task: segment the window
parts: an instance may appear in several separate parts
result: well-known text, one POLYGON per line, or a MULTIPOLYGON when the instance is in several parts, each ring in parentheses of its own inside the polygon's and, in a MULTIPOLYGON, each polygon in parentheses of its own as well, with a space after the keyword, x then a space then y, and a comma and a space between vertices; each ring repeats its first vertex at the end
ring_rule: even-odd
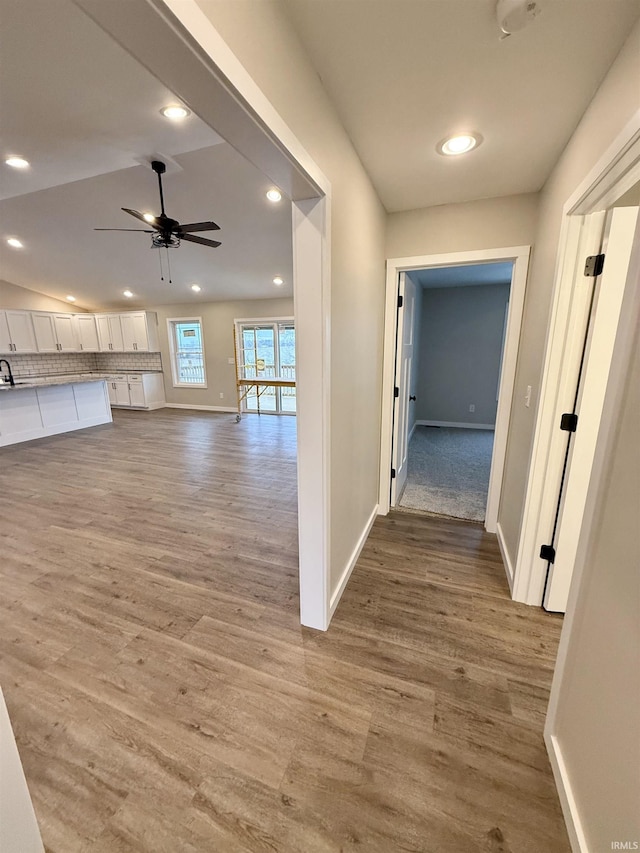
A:
MULTIPOLYGON (((236 338, 238 350, 239 373, 241 378, 265 378, 274 377, 295 381, 295 328, 292 320, 288 318, 276 320, 236 320, 236 338)), ((260 394, 259 407, 261 412, 285 413, 294 414, 296 410, 296 388, 267 386, 260 394)), ((258 401, 255 388, 252 388, 243 402, 243 411, 252 412, 258 411, 258 401)))
POLYGON ((207 388, 201 318, 177 318, 167 320, 170 346, 173 383, 174 387, 190 387, 207 388))

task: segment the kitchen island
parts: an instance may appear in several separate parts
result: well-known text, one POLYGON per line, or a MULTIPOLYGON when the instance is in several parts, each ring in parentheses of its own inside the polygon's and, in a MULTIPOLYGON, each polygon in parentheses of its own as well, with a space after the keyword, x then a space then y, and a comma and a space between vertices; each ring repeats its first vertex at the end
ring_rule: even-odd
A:
POLYGON ((0 447, 112 422, 112 418, 105 378, 90 373, 17 380, 15 385, 0 384, 0 447))

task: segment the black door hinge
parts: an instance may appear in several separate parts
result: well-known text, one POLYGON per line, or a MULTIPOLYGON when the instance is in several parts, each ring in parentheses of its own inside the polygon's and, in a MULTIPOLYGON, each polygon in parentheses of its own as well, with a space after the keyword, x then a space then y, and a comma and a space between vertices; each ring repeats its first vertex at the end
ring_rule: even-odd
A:
POLYGON ((396 476, 396 470, 395 468, 391 468, 391 477, 393 480, 396 476))
POLYGON ((600 254, 587 257, 584 270, 584 275, 588 277, 597 277, 602 273, 605 259, 605 254, 600 254))
POLYGON ((550 545, 542 545, 540 551, 540 558, 553 564, 555 560, 556 552, 554 547, 550 545))
POLYGON ((396 386, 394 388, 394 398, 398 398, 399 396, 399 388, 400 387, 396 386))
POLYGON ((404 296, 400 295, 398 297, 397 307, 399 308, 403 307, 403 297, 404 296))
POLYGON ((561 430, 574 433, 576 432, 578 422, 578 418, 577 414, 571 413, 564 413, 561 417, 560 428, 561 430))

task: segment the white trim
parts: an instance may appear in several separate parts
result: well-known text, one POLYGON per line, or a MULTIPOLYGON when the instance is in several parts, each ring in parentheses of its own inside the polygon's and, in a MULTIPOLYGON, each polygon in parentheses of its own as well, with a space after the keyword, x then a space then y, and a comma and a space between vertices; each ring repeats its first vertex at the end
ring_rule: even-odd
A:
POLYGON ((451 422, 428 420, 416 420, 414 427, 417 425, 437 427, 444 427, 468 429, 487 430, 495 430, 495 424, 463 423, 465 422, 451 422))
POLYGON ((332 594, 330 600, 330 617, 332 617, 338 605, 342 595, 363 548, 366 542, 377 515, 379 514, 379 507, 377 503, 372 511, 368 520, 344 569, 339 582, 332 594))
POLYGON ((503 356, 499 395, 485 525, 488 532, 496 532, 497 521, 515 379, 516 367, 530 250, 529 245, 501 248, 387 259, 383 371, 379 505, 381 514, 387 514, 390 508, 391 479, 390 475, 393 434, 393 399, 397 313, 397 281, 400 272, 435 267, 459 266, 504 261, 514 261, 509 301, 506 338, 503 356))
POLYGON ((612 204, 626 190, 629 178, 640 165, 640 110, 638 110, 564 204, 554 279, 554 286, 538 408, 536 418, 515 568, 514 599, 532 605, 541 606, 547 564, 539 559, 539 549, 551 529, 557 496, 551 493, 550 484, 558 483, 564 455, 552 440, 557 424, 557 412, 561 402, 564 353, 573 345, 574 319, 572 312, 575 278, 581 278, 584 256, 599 252, 604 218, 602 203, 612 204))
POLYGON ((505 570, 505 572, 511 593, 513 596, 514 573, 514 569, 509 556, 503 532, 499 521, 496 525, 496 534, 505 570))
POLYGON ((207 389, 208 385, 207 382, 206 359, 203 322, 201 317, 166 318, 167 330, 170 354, 170 360, 173 388, 184 388, 207 389), (190 383, 178 381, 178 367, 176 359, 176 339, 175 335, 176 331, 175 325, 173 325, 178 323, 191 324, 198 324, 200 328, 200 335, 202 347, 202 365, 204 380, 202 383, 190 383))
MULTIPOLYGON (((408 442, 410 442, 413 435, 417 426, 422 424, 423 422, 420 422, 416 420, 413 425, 409 433, 408 440, 408 442)), ((426 422, 423 424, 426 425, 426 422)))
POLYGON ((559 743, 556 737, 545 733, 545 741, 564 818, 572 850, 576 853, 590 853, 580 817, 565 763, 559 743))
POLYGON ((203 405, 180 404, 174 403, 166 403, 159 406, 160 407, 189 410, 202 411, 206 411, 237 414, 237 408, 203 405))

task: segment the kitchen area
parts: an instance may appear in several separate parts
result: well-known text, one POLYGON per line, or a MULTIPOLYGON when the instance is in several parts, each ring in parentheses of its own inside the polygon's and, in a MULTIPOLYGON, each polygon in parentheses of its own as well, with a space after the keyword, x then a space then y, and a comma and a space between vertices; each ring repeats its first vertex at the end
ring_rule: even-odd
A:
POLYGON ((147 311, 114 312, 97 314, 7 309, 0 308, 0 447, 112 422, 111 407, 150 411, 165 406, 165 394, 156 313, 147 311))

